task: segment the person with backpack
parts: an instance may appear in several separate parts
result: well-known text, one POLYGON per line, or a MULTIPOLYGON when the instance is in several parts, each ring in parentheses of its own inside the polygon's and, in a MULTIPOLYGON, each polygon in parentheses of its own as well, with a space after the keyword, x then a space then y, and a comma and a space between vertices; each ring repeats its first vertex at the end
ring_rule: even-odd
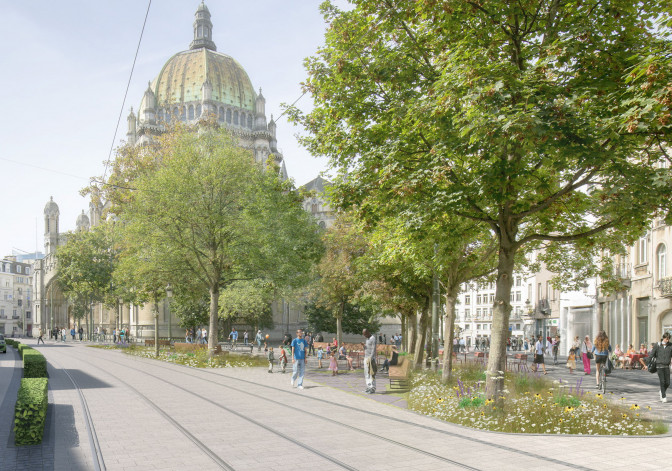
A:
MULTIPOLYGON (((672 358, 672 346, 670 343, 670 333, 665 332, 661 340, 650 353, 651 360, 655 361, 656 369, 659 378, 660 386, 660 393, 659 393, 661 402, 665 403, 667 402, 666 393, 667 388, 670 386, 670 365, 672 358)), ((648 370, 648 367, 644 364, 643 369, 648 370)))

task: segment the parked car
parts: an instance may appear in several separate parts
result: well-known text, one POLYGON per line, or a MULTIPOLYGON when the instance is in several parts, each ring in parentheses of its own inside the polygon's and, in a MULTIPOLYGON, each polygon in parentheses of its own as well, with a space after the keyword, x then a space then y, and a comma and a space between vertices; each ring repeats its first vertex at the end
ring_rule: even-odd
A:
POLYGON ((2 353, 6 353, 6 344, 5 340, 4 335, 0 334, 0 350, 2 353))

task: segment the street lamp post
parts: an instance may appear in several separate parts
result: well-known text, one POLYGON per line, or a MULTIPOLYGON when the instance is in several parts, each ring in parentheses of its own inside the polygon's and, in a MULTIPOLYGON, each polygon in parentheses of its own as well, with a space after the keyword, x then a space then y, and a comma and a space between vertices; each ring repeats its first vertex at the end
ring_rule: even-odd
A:
POLYGON ((171 284, 168 284, 166 288, 167 302, 168 316, 169 338, 169 343, 172 338, 172 315, 170 307, 170 304, 172 300, 173 294, 173 292, 171 284))
POLYGON ((159 353, 159 315, 158 302, 155 302, 154 305, 155 310, 154 319, 154 326, 155 330, 154 334, 155 350, 155 355, 158 359, 159 353))

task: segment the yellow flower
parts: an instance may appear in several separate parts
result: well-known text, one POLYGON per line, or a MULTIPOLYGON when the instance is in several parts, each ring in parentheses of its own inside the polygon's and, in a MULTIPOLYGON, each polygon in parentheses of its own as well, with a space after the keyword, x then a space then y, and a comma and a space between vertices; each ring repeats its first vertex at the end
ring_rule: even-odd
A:
POLYGON ((638 413, 636 413, 636 416, 638 417, 641 415, 638 413))
POLYGON ((481 414, 479 415, 484 416, 485 415, 484 411, 481 411, 481 414))
POLYGON ((565 420, 561 418, 560 418, 559 421, 559 423, 561 423, 565 420))
POLYGON ((623 419, 627 418, 627 414, 623 413, 622 416, 623 419))
POLYGON ((604 397, 603 396, 602 394, 596 394, 596 398, 600 399, 604 397))
POLYGON ((538 393, 533 396, 538 399, 542 398, 541 397, 541 395, 542 394, 538 393))
POLYGON ((630 410, 639 410, 640 408, 641 407, 636 404, 633 404, 630 408, 630 410))
POLYGON ((648 411, 649 410, 652 410, 651 406, 647 406, 648 411))
POLYGON ((546 408, 546 404, 544 404, 546 403, 542 404, 541 408, 542 406, 542 408, 546 408))
POLYGON ((565 408, 565 412, 571 412, 573 409, 573 407, 568 406, 565 408))

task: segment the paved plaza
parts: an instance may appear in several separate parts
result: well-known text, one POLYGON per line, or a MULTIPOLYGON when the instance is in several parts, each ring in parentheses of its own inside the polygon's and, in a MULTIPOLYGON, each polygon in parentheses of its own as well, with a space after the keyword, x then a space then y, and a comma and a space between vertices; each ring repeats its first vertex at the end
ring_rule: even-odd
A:
MULTIPOLYGON (((0 454, 0 470, 219 470, 285 470, 289 467, 322 470, 367 470, 410 469, 435 470, 470 469, 474 470, 565 469, 625 471, 655 469, 672 459, 671 437, 601 437, 520 435, 476 431, 408 412, 403 395, 385 391, 386 376, 379 377, 378 394, 365 395, 362 370, 344 372, 334 378, 324 370, 309 369, 303 391, 290 387, 290 374, 268 374, 264 368, 197 369, 128 356, 119 351, 88 348, 85 343, 49 343, 37 347, 49 360, 49 412, 44 441, 40 446, 14 447, 11 429, 13 408, 21 375, 21 362, 13 347, 0 357, 0 438, 4 445, 0 454)), ((608 383, 616 401, 622 396, 653 407, 655 412, 670 421, 672 405, 656 402, 656 376, 640 371, 616 371, 608 383)), ((550 378, 592 383, 594 378, 548 365, 550 378)))

